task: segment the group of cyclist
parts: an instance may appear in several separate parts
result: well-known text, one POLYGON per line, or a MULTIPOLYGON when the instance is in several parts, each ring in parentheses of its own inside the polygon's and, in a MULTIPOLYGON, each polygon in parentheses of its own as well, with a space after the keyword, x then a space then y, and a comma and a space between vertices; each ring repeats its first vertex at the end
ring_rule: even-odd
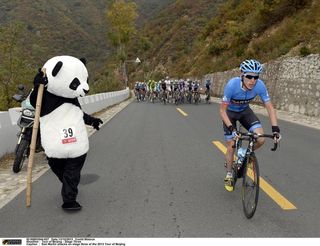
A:
MULTIPOLYGON (((167 75, 167 77, 157 82, 151 79, 144 82, 136 82, 134 88, 135 94, 138 101, 143 101, 147 98, 153 102, 157 100, 164 102, 164 103, 169 102, 182 103, 186 101, 190 103, 194 102, 199 104, 200 100, 200 83, 198 80, 184 79, 170 79, 167 75)), ((206 99, 210 102, 210 96, 211 84, 212 84, 209 78, 205 83, 206 90, 205 93, 207 95, 206 99)))
MULTIPOLYGON (((249 104, 256 96, 260 97, 266 108, 271 123, 273 136, 275 141, 279 142, 281 138, 280 131, 275 110, 271 102, 269 94, 266 85, 259 77, 263 69, 259 61, 252 59, 250 60, 244 60, 240 65, 240 76, 232 78, 227 82, 224 88, 224 92, 220 107, 220 115, 223 122, 223 126, 224 134, 227 145, 227 150, 225 156, 226 175, 224 181, 225 189, 231 192, 234 188, 234 176, 232 167, 234 160, 234 144, 238 136, 237 125, 238 121, 247 131, 262 134, 264 133, 261 122, 249 106, 249 104)), ((151 99, 158 98, 166 101, 170 96, 173 100, 175 94, 183 95, 181 98, 185 95, 188 101, 188 95, 193 95, 193 99, 197 93, 198 95, 200 85, 199 81, 193 81, 189 79, 183 79, 175 80, 168 77, 157 82, 151 80, 144 82, 137 82, 135 85, 135 90, 138 100, 144 100, 147 95, 151 99)), ((207 97, 210 98, 210 92, 212 83, 210 80, 206 80, 205 84, 207 97)), ((254 150, 260 148, 264 143, 264 138, 258 138, 254 146, 254 150)))

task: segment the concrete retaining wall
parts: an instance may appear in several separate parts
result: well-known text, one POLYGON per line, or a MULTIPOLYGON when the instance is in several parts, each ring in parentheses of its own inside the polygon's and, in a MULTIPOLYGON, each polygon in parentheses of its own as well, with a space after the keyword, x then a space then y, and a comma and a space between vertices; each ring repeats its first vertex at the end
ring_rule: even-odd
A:
MULTIPOLYGON (((283 58, 264 64, 264 71, 261 77, 267 85, 273 103, 276 108, 285 111, 303 114, 309 116, 320 117, 320 54, 313 54, 305 57, 295 57, 283 58)), ((213 79, 213 96, 221 97, 223 93, 223 89, 227 81, 231 78, 240 74, 239 69, 235 69, 233 70, 205 75, 203 81, 208 78, 213 79)))
MULTIPOLYGON (((16 133, 17 135, 19 128, 16 123, 20 115, 20 108, 13 108, 8 111, 4 111, 0 112, 0 157, 7 153, 11 153, 14 151, 17 141, 16 133)), ((91 114, 99 111, 107 107, 118 103, 125 100, 129 97, 130 93, 129 89, 124 89, 126 90, 97 94, 88 96, 78 99, 84 112, 91 114)))
POLYGON ((8 112, 0 112, 0 157, 6 153, 10 153, 14 151, 15 146, 17 142, 17 138, 16 135, 19 129, 20 128, 16 125, 12 125, 10 117, 8 112))

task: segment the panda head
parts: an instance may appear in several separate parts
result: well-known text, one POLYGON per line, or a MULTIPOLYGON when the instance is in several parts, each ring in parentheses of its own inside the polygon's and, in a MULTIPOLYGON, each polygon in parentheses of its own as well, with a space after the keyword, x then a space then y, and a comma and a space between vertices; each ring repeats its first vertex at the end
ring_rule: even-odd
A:
POLYGON ((88 72, 86 68, 84 59, 80 59, 70 56, 57 56, 50 59, 44 64, 43 68, 45 68, 47 77, 48 78, 47 91, 55 95, 63 97, 70 98, 82 97, 86 95, 89 91, 88 78, 88 72))

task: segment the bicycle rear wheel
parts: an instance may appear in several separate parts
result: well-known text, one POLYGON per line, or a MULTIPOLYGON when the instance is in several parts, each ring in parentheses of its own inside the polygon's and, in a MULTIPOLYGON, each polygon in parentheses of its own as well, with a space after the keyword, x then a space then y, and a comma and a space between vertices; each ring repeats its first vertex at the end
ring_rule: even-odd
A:
POLYGON ((257 159, 254 154, 251 154, 249 158, 246 158, 246 160, 244 164, 243 176, 242 193, 242 200, 243 208, 245 216, 249 219, 252 218, 256 210, 258 202, 259 192, 259 168, 257 159))

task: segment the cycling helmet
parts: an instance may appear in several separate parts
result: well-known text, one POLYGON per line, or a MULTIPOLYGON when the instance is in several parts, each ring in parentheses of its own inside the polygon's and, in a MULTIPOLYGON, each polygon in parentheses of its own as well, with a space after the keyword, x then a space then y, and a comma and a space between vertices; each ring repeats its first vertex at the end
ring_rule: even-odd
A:
POLYGON ((243 61, 240 65, 240 70, 244 73, 249 73, 249 72, 258 74, 262 72, 263 68, 259 61, 251 59, 252 60, 247 60, 243 61))

